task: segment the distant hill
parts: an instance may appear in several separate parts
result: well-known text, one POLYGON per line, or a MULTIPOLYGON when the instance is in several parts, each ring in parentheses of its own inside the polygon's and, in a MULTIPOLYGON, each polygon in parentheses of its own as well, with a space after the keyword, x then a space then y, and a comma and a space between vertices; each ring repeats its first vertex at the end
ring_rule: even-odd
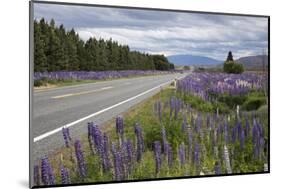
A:
POLYGON ((219 64, 221 64, 223 61, 218 60, 211 58, 203 56, 187 55, 172 55, 167 57, 169 61, 170 62, 176 64, 174 65, 182 66, 186 65, 190 66, 191 65, 195 65, 199 66, 200 65, 213 66, 219 64))
POLYGON ((257 56, 252 56, 242 57, 236 60, 236 62, 238 62, 242 64, 243 64, 246 69, 263 69, 263 62, 264 60, 264 64, 267 68, 268 66, 268 56, 266 55, 255 55, 257 56))

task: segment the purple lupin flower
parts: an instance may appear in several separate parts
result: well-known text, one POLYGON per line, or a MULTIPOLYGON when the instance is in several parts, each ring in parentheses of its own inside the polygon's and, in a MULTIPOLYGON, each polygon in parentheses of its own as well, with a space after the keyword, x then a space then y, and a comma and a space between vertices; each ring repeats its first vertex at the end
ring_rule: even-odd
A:
POLYGON ((196 167, 199 167, 200 163, 200 159, 199 154, 200 153, 199 144, 197 143, 195 143, 194 152, 194 159, 196 167))
POLYGON ((122 180, 123 176, 122 160, 121 153, 118 151, 117 150, 115 146, 115 143, 112 143, 112 148, 111 152, 112 151, 114 166, 114 172, 115 180, 119 181, 122 180))
POLYGON ((77 161, 77 165, 80 178, 82 178, 82 179, 86 177, 86 167, 84 159, 84 157, 81 144, 79 140, 76 140, 74 146, 75 144, 75 152, 77 161))
POLYGON ((180 164, 182 167, 185 163, 185 145, 182 143, 179 148, 179 156, 180 164))
POLYGON ((109 143, 108 138, 106 134, 107 133, 104 133, 103 138, 103 144, 102 157, 103 169, 105 172, 109 171, 111 166, 110 163, 109 155, 108 151, 108 147, 109 143))
POLYGON ((39 186, 40 185, 40 181, 39 166, 37 165, 34 166, 33 181, 35 186, 39 186))
POLYGON ((116 132, 118 136, 122 143, 124 140, 124 122, 123 117, 119 116, 117 116, 116 121, 116 132))
POLYGON ((49 166, 48 157, 43 157, 41 160, 41 180, 43 184, 44 185, 48 185, 49 183, 49 173, 48 175, 49 168, 48 168, 49 166))
POLYGON ((66 147, 69 147, 69 142, 70 144, 71 139, 69 131, 69 128, 62 128, 62 132, 64 140, 66 147))
POLYGON ((133 161, 133 146, 131 140, 126 140, 128 141, 124 141, 124 143, 122 145, 123 154, 122 159, 124 165, 125 171, 127 174, 131 173, 132 169, 133 161))
POLYGON ((203 126, 203 121, 201 115, 202 114, 199 114, 196 120, 196 131, 198 134, 201 130, 202 124, 203 126))
POLYGON ((131 162, 133 161, 133 147, 132 143, 130 139, 128 139, 126 143, 126 147, 128 156, 128 161, 131 162))
POLYGON ((218 162, 216 162, 214 168, 214 170, 216 175, 220 175, 221 173, 221 168, 218 162))
POLYGON ((242 124, 240 120, 237 124, 237 128, 238 138, 239 140, 241 138, 242 126, 242 124))
POLYGON ((49 184, 51 185, 55 185, 55 178, 52 167, 49 163, 48 170, 49 184))
POLYGON ((172 115, 175 108, 175 101, 174 97, 171 97, 170 100, 170 121, 172 119, 172 115))
POLYGON ((92 128, 92 133, 93 141, 95 145, 96 150, 100 156, 101 154, 102 156, 103 144, 103 137, 102 132, 97 125, 93 125, 92 128))
POLYGON ((133 160, 133 146, 131 142, 131 140, 127 140, 123 142, 121 148, 120 148, 122 163, 122 170, 124 178, 126 178, 132 170, 133 160))
POLYGON ((259 133, 260 133, 260 137, 264 137, 264 130, 260 122, 256 125, 258 125, 259 133))
POLYGON ((232 135, 231 136, 233 145, 236 141, 236 135, 237 131, 235 130, 237 130, 235 126, 232 128, 232 135))
POLYGON ((144 151, 144 142, 143 138, 142 131, 141 127, 137 124, 135 127, 135 132, 137 140, 137 147, 136 151, 137 151, 136 153, 137 161, 140 161, 142 157, 142 155, 144 151))
POLYGON ((257 120, 253 119, 252 137, 252 143, 254 147, 254 156, 255 158, 259 158, 260 156, 260 146, 261 136, 260 132, 259 125, 256 121, 257 120))
POLYGON ((257 127, 258 127, 255 118, 253 121, 252 136, 252 140, 253 144, 255 144, 259 136, 259 131, 257 127))
POLYGON ((250 134, 250 127, 248 118, 246 116, 245 121, 245 125, 246 129, 245 136, 247 136, 247 138, 250 134))
POLYGON ((52 168, 49 162, 48 157, 44 157, 43 159, 42 157, 41 164, 41 179, 43 184, 46 185, 54 185, 55 183, 55 179, 52 168))
POLYGON ((60 167, 61 180, 61 184, 70 184, 71 182, 70 183, 70 178, 68 169, 66 169, 62 164, 60 167))
POLYGON ((72 140, 70 133, 70 129, 68 128, 66 128, 66 134, 68 138, 69 141, 73 141, 72 140))
POLYGON ((161 143, 158 141, 156 141, 152 144, 154 144, 154 150, 155 160, 156 170, 156 174, 159 173, 161 166, 161 143))

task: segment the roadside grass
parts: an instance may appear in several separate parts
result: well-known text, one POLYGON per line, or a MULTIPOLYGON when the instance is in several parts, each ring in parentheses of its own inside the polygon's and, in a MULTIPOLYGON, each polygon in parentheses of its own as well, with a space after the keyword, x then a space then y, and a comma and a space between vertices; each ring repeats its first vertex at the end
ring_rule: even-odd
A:
MULTIPOLYGON (((144 102, 136 105, 123 114, 124 120, 124 136, 126 136, 125 140, 130 138, 134 144, 136 140, 133 127, 137 124, 141 125, 144 134, 145 150, 142 161, 135 164, 128 179, 147 179, 161 177, 169 177, 182 176, 187 174, 183 174, 185 169, 184 167, 180 168, 175 164, 172 169, 168 169, 167 163, 164 164, 156 177, 155 174, 155 166, 154 161, 150 161, 155 158, 150 144, 154 141, 157 140, 161 141, 161 124, 155 115, 154 117, 153 106, 155 101, 162 100, 168 100, 172 94, 176 94, 172 86, 163 90, 144 102)), ((92 155, 90 149, 88 140, 86 134, 80 138, 83 149, 84 155, 86 159, 88 170, 88 175, 86 179, 82 180, 78 177, 77 162, 75 155, 74 143, 72 143, 69 148, 63 146, 53 153, 48 156, 51 164, 53 165, 54 173, 56 175, 60 175, 60 166, 62 164, 70 170, 72 181, 73 183, 92 182, 104 182, 113 180, 113 175, 110 173, 103 173, 99 158, 97 155, 92 155)), ((106 133, 110 139, 118 141, 118 137, 115 128, 115 119, 112 119, 101 126, 102 131, 106 133)), ((61 182, 60 177, 56 177, 57 184, 61 182)), ((76 140, 73 138, 72 142, 76 140)), ((182 121, 178 121, 179 124, 182 121)))
MULTIPOLYGON (((178 150, 183 141, 187 141, 187 136, 182 132, 181 127, 184 118, 181 114, 177 116, 170 116, 170 111, 167 106, 172 96, 179 97, 192 106, 192 111, 183 110, 181 113, 188 113, 187 122, 189 123, 193 122, 192 117, 197 117, 199 112, 202 116, 203 122, 207 122, 207 115, 216 113, 215 111, 218 105, 203 101, 194 96, 182 96, 177 92, 173 86, 169 86, 144 102, 133 107, 121 115, 124 117, 124 132, 125 140, 129 139, 136 145, 136 139, 134 131, 134 127, 137 123, 141 126, 144 134, 145 148, 143 155, 142 161, 134 163, 129 175, 125 180, 146 179, 185 176, 191 176, 203 174, 206 175, 214 175, 214 167, 217 162, 221 165, 222 174, 227 174, 224 161, 219 158, 223 156, 223 143, 221 138, 218 139, 218 148, 219 156, 214 156, 211 141, 211 135, 206 135, 202 139, 200 133, 195 133, 194 137, 205 149, 200 160, 200 169, 196 167, 192 158, 187 156, 187 163, 181 166, 179 162, 178 150), (154 141, 162 141, 162 136, 161 129, 165 127, 167 134, 167 139, 172 147, 173 151, 173 164, 169 167, 167 161, 167 157, 161 154, 163 160, 160 171, 156 174, 155 167, 155 158, 152 145, 154 141), (155 111, 155 103, 161 101, 163 104, 162 120, 160 122, 159 117, 155 111)), ((60 166, 62 164, 70 170, 71 183, 104 182, 115 180, 112 172, 103 172, 99 155, 93 155, 88 142, 88 137, 85 135, 80 138, 83 148, 84 155, 87 167, 87 178, 82 179, 78 176, 77 163, 75 153, 74 144, 72 143, 69 148, 63 147, 59 149, 54 153, 48 156, 53 167, 55 175, 60 175, 60 166)), ((253 152, 253 148, 250 137, 245 141, 245 150, 242 151, 236 150, 240 148, 239 143, 231 144, 228 145, 230 153, 235 154, 235 159, 231 159, 232 167, 234 173, 251 172, 261 171, 264 165, 262 160, 256 160, 252 158, 253 152)), ((99 127, 107 134, 111 141, 118 141, 118 137, 116 133, 115 124, 115 118, 99 127)), ((231 118, 229 124, 230 129, 234 127, 236 118, 235 109, 223 104, 222 107, 228 110, 224 112, 231 118)), ((267 128, 268 118, 267 112, 264 111, 265 107, 261 107, 259 112, 261 122, 267 128)), ((244 114, 250 117, 254 113, 247 110, 244 114)), ((60 183, 60 176, 56 176, 57 183, 60 183)), ((262 94, 252 94, 255 98, 262 94)), ((244 126, 246 120, 242 118, 242 122, 244 126)), ((267 129, 265 129, 265 136, 268 136, 267 129)), ((110 152, 110 159, 114 158, 110 152)))
MULTIPOLYGON (((146 144, 142 162, 136 164, 135 167, 139 167, 131 173, 131 179, 137 179, 155 178, 155 168, 154 161, 150 161, 154 158, 151 145, 153 141, 157 140, 161 140, 161 125, 159 121, 155 115, 154 117, 153 106, 155 101, 162 100, 168 100, 171 95, 175 94, 175 90, 171 87, 163 90, 144 102, 136 105, 123 114, 121 115, 125 118, 124 121, 124 136, 131 139, 134 144, 136 141, 134 131, 134 126, 137 124, 141 125, 144 134, 144 140, 146 144)), ((105 175, 101 172, 97 174, 96 170, 101 170, 101 168, 98 160, 98 156, 92 156, 87 137, 88 136, 84 135, 80 139, 86 159, 89 168, 89 177, 85 180, 81 180, 77 177, 77 173, 75 153, 74 144, 70 144, 70 148, 62 147, 55 152, 49 156, 50 161, 54 169, 55 175, 59 175, 60 165, 62 164, 69 168, 71 173, 72 173, 71 177, 77 179, 72 182, 86 182, 101 181, 105 181, 112 180, 112 175, 105 175)), ((101 126, 102 131, 106 133, 111 140, 119 140, 115 130, 115 119, 112 119, 101 126)), ((168 173, 172 176, 176 176, 174 174, 178 173, 178 176, 181 176, 182 171, 174 170, 173 173, 168 173)), ((159 176, 163 175, 167 177, 164 167, 159 176)), ((183 120, 179 119, 178 124, 183 120)), ((173 167, 176 169, 178 167, 173 167)))

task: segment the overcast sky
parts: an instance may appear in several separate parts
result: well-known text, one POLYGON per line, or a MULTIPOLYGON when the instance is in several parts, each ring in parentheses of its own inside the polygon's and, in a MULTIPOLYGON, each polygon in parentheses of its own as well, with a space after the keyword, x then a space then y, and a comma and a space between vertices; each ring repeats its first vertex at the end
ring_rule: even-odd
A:
POLYGON ((268 42, 267 35, 268 31, 267 18, 217 15, 192 13, 169 12, 163 11, 125 9, 77 6, 46 4, 34 4, 34 15, 35 19, 40 19, 43 17, 49 21, 52 17, 57 25, 62 24, 68 29, 74 28, 82 39, 86 40, 90 37, 109 39, 110 38, 122 44, 127 44, 131 49, 154 54, 159 53, 167 55, 185 54, 206 56, 225 61, 228 50, 232 51, 235 59, 244 56, 262 54, 263 49, 267 51, 268 42))

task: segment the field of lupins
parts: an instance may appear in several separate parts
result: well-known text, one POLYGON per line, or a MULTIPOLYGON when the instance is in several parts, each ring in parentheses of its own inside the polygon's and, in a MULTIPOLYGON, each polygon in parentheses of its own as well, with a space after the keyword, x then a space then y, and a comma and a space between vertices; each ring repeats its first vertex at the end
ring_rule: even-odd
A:
POLYGON ((139 107, 131 115, 117 116, 113 129, 104 131, 93 122, 88 122, 88 136, 77 140, 71 137, 71 129, 65 128, 61 131, 66 145, 57 156, 51 155, 43 157, 34 164, 34 185, 44 185, 116 181, 189 176, 263 172, 267 171, 268 149, 268 116, 267 111, 244 111, 236 107, 230 107, 230 112, 222 114, 218 106, 215 111, 199 111, 196 106, 189 102, 190 98, 199 98, 204 103, 215 103, 223 96, 247 96, 254 92, 264 94, 266 75, 248 74, 237 75, 223 74, 195 73, 179 81, 175 88, 165 89, 139 107))
POLYGON ((263 90, 267 83, 266 79, 267 79, 265 74, 249 73, 239 74, 209 73, 198 73, 187 76, 183 80, 179 81, 178 88, 182 92, 191 94, 197 96, 199 96, 205 100, 212 100, 212 96, 216 96, 226 94, 232 96, 240 95, 244 95, 252 91, 258 91, 263 90))
POLYGON ((34 75, 34 81, 43 80, 41 79, 56 80, 101 80, 110 79, 123 78, 135 76, 142 76, 149 75, 164 74, 171 73, 177 71, 168 71, 148 70, 123 70, 119 71, 71 71, 73 72, 67 71, 47 72, 35 72, 34 75))

